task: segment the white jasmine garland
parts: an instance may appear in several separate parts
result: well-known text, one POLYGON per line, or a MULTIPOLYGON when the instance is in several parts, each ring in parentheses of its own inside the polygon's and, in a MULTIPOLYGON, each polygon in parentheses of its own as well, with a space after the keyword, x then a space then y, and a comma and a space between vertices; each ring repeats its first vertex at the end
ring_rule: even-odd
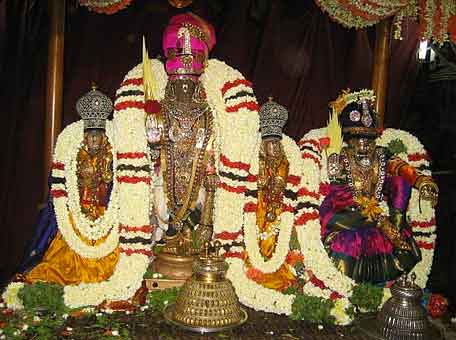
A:
POLYGON ((287 212, 282 212, 280 218, 279 229, 280 229, 275 250, 271 258, 266 260, 261 255, 258 242, 259 234, 258 228, 256 224, 256 214, 246 214, 245 218, 244 237, 248 256, 252 266, 264 273, 275 273, 284 263, 289 250, 290 239, 293 228, 294 214, 287 212))
POLYGON ((229 268, 227 272, 227 277, 232 283, 241 303, 256 310, 260 310, 273 313, 280 314, 290 315, 292 311, 292 304, 295 298, 295 295, 286 295, 278 291, 272 289, 266 288, 247 278, 245 274, 244 261, 240 259, 232 258, 227 260, 229 264, 229 268))

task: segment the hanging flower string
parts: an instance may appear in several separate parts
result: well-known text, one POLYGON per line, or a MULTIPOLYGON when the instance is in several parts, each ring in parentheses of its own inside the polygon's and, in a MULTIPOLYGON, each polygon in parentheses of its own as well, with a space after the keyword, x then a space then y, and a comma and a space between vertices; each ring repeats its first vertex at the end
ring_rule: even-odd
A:
POLYGON ((395 39, 402 39, 401 31, 403 19, 408 17, 418 19, 420 28, 419 31, 419 39, 424 40, 432 40, 441 45, 447 41, 451 40, 456 43, 456 2, 451 0, 441 0, 383 1, 377 0, 367 1, 351 0, 347 1, 335 0, 315 0, 318 6, 331 17, 330 18, 346 27, 351 28, 359 29, 374 25, 387 18, 394 17, 394 33, 393 35, 395 39))

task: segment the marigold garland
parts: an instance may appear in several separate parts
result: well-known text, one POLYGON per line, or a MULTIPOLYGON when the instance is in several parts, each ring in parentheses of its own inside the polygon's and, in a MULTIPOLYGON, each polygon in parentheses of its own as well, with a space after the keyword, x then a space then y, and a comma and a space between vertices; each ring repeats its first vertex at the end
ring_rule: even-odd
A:
POLYGON ((456 3, 451 0, 437 0, 387 1, 374 0, 370 1, 348 0, 315 0, 318 6, 335 21, 349 28, 354 28, 359 29, 374 25, 387 18, 391 17, 395 17, 395 28, 394 37, 401 40, 401 28, 403 19, 407 17, 418 18, 420 26, 419 37, 421 40, 432 39, 440 45, 451 39, 456 42, 456 3))

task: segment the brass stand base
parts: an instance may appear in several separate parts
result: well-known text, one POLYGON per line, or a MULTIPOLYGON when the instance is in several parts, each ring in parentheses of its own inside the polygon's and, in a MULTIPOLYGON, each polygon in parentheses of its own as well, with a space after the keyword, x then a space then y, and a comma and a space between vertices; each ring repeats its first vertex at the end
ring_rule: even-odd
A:
POLYGON ((166 279, 158 278, 156 279, 145 279, 147 289, 150 291, 157 291, 166 289, 170 288, 179 287, 183 286, 186 281, 187 280, 170 279, 166 279))
POLYGON ((397 335, 389 337, 386 337, 381 334, 380 328, 377 323, 376 315, 369 315, 361 317, 355 321, 356 327, 363 333, 367 335, 373 339, 380 340, 435 340, 444 339, 442 332, 430 323, 426 333, 422 334, 415 334, 417 335, 409 334, 397 335))
POLYGON ((193 256, 183 256, 167 253, 159 253, 154 261, 152 265, 154 271, 161 274, 169 279, 184 280, 184 281, 192 276, 192 266, 194 258, 193 256))
POLYGON ((171 305, 166 306, 163 313, 166 320, 170 323, 177 326, 190 331, 201 333, 201 334, 208 333, 223 331, 231 329, 240 326, 246 322, 248 318, 248 314, 242 307, 240 308, 242 315, 242 317, 240 321, 234 324, 218 327, 191 326, 177 321, 173 319, 174 309, 175 305, 171 303, 171 305))

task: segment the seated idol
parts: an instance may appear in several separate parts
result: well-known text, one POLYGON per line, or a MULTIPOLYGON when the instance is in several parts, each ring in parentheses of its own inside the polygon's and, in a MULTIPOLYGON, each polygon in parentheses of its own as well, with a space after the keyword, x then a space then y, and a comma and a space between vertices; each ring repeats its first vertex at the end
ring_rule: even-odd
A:
POLYGON ((395 279, 403 273, 409 272, 421 258, 421 252, 412 236, 411 230, 406 219, 406 212, 409 202, 412 187, 418 188, 421 198, 432 201, 433 206, 437 203, 438 189, 431 177, 420 175, 418 171, 399 158, 391 156, 386 148, 376 145, 376 139, 380 134, 377 115, 373 108, 375 98, 372 90, 364 90, 357 92, 344 92, 331 104, 332 114, 328 127, 331 144, 339 140, 340 147, 330 148, 328 154, 328 177, 330 181, 329 192, 320 206, 321 233, 324 246, 338 269, 357 282, 379 283, 395 279), (342 135, 346 145, 342 147, 342 135))
MULTIPOLYGON (((76 109, 83 120, 67 127, 59 136, 52 168, 50 199, 46 213, 47 217, 40 220, 41 225, 23 266, 25 281, 29 283, 38 282, 46 282, 67 285, 104 281, 111 276, 118 260, 117 240, 107 219, 103 218, 108 208, 113 185, 113 158, 111 145, 106 134, 106 121, 113 108, 112 101, 105 95, 94 88, 77 101, 76 109), (35 256, 40 253, 44 254, 41 261, 34 266, 35 256), (104 248, 96 255, 98 248, 104 248)), ((113 213, 110 208, 109 216, 113 213)))

